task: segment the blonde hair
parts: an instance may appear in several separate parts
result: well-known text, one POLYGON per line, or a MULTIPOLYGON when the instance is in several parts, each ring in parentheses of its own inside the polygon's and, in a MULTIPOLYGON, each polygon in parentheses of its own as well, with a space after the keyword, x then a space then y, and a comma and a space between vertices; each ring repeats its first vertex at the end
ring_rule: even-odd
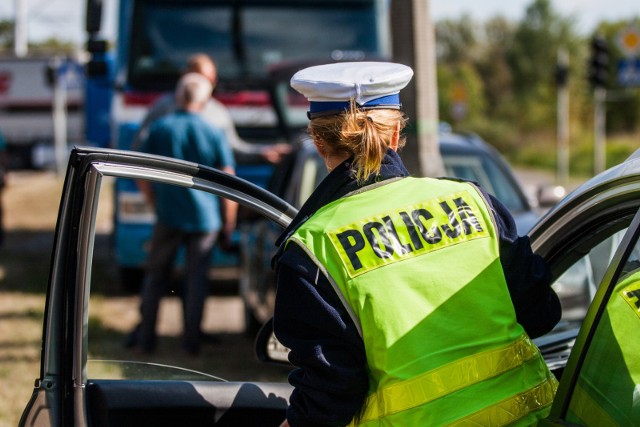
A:
MULTIPOLYGON (((372 174, 379 175, 382 161, 388 148, 390 147, 394 134, 397 130, 402 131, 406 124, 406 119, 402 111, 391 109, 360 110, 353 99, 349 110, 343 114, 317 117, 311 120, 308 127, 310 134, 316 142, 323 145, 332 153, 347 153, 354 157, 353 170, 358 183, 362 183, 372 174)), ((398 143, 398 148, 404 147, 406 140, 405 136, 400 136, 398 143)))

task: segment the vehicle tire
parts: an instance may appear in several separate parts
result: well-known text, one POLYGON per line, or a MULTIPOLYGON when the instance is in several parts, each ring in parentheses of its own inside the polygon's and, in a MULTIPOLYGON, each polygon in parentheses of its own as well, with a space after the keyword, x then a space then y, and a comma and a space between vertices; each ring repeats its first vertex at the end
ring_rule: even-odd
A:
POLYGON ((124 292, 129 293, 139 293, 142 287, 142 283, 144 278, 144 269, 140 267, 119 267, 120 278, 121 288, 124 292))

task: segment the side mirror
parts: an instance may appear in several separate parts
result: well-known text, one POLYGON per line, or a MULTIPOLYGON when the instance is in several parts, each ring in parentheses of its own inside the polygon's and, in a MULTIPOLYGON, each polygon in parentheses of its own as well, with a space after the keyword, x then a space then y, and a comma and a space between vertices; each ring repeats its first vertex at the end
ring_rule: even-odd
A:
POLYGON ((544 208, 548 208, 553 206, 565 197, 567 193, 566 189, 562 186, 542 186, 538 188, 537 194, 537 198, 539 206, 544 208))
POLYGON ((290 350, 279 342, 275 336, 273 328, 273 319, 271 318, 263 325, 257 335, 255 343, 255 347, 257 358, 261 361, 267 363, 290 367, 291 365, 288 359, 288 354, 290 350))

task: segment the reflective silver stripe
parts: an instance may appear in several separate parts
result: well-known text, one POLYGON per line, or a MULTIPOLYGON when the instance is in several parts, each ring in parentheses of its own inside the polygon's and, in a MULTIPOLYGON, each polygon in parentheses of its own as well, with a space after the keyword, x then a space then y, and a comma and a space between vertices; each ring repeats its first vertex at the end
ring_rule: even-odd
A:
POLYGON ((410 379, 384 387, 368 397, 365 403, 361 423, 382 418, 388 415, 407 410, 427 403, 487 379, 495 377, 503 373, 520 366, 525 362, 539 356, 539 351, 526 334, 509 344, 466 357, 449 363, 410 379))
POLYGON ((524 417, 529 414, 549 406, 553 401, 558 384, 557 380, 552 375, 543 382, 530 389, 481 410, 462 419, 447 425, 449 427, 475 427, 484 426, 491 427, 508 425, 524 417))

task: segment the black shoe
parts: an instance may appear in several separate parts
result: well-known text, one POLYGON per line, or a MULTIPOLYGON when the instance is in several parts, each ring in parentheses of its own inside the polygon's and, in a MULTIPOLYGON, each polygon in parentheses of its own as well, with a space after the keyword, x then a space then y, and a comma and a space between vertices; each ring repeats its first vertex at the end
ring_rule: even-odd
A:
POLYGON ((199 355, 200 353, 200 346, 195 344, 183 344, 182 348, 185 353, 189 356, 195 357, 199 355))
POLYGON ((132 349, 138 345, 139 326, 135 326, 137 327, 127 335, 123 343, 124 348, 128 349, 132 349))
POLYGON ((141 345, 139 350, 140 350, 141 353, 145 355, 150 355, 155 353, 155 345, 141 345))
POLYGON ((154 338, 148 343, 142 342, 140 339, 140 325, 137 325, 125 338, 123 345, 126 349, 132 349, 140 346, 140 351, 144 354, 151 354, 155 352, 156 343, 154 338))
POLYGON ((211 334, 203 332, 201 332, 200 335, 200 341, 204 343, 211 344, 216 344, 220 343, 221 340, 219 336, 215 334, 211 334))

